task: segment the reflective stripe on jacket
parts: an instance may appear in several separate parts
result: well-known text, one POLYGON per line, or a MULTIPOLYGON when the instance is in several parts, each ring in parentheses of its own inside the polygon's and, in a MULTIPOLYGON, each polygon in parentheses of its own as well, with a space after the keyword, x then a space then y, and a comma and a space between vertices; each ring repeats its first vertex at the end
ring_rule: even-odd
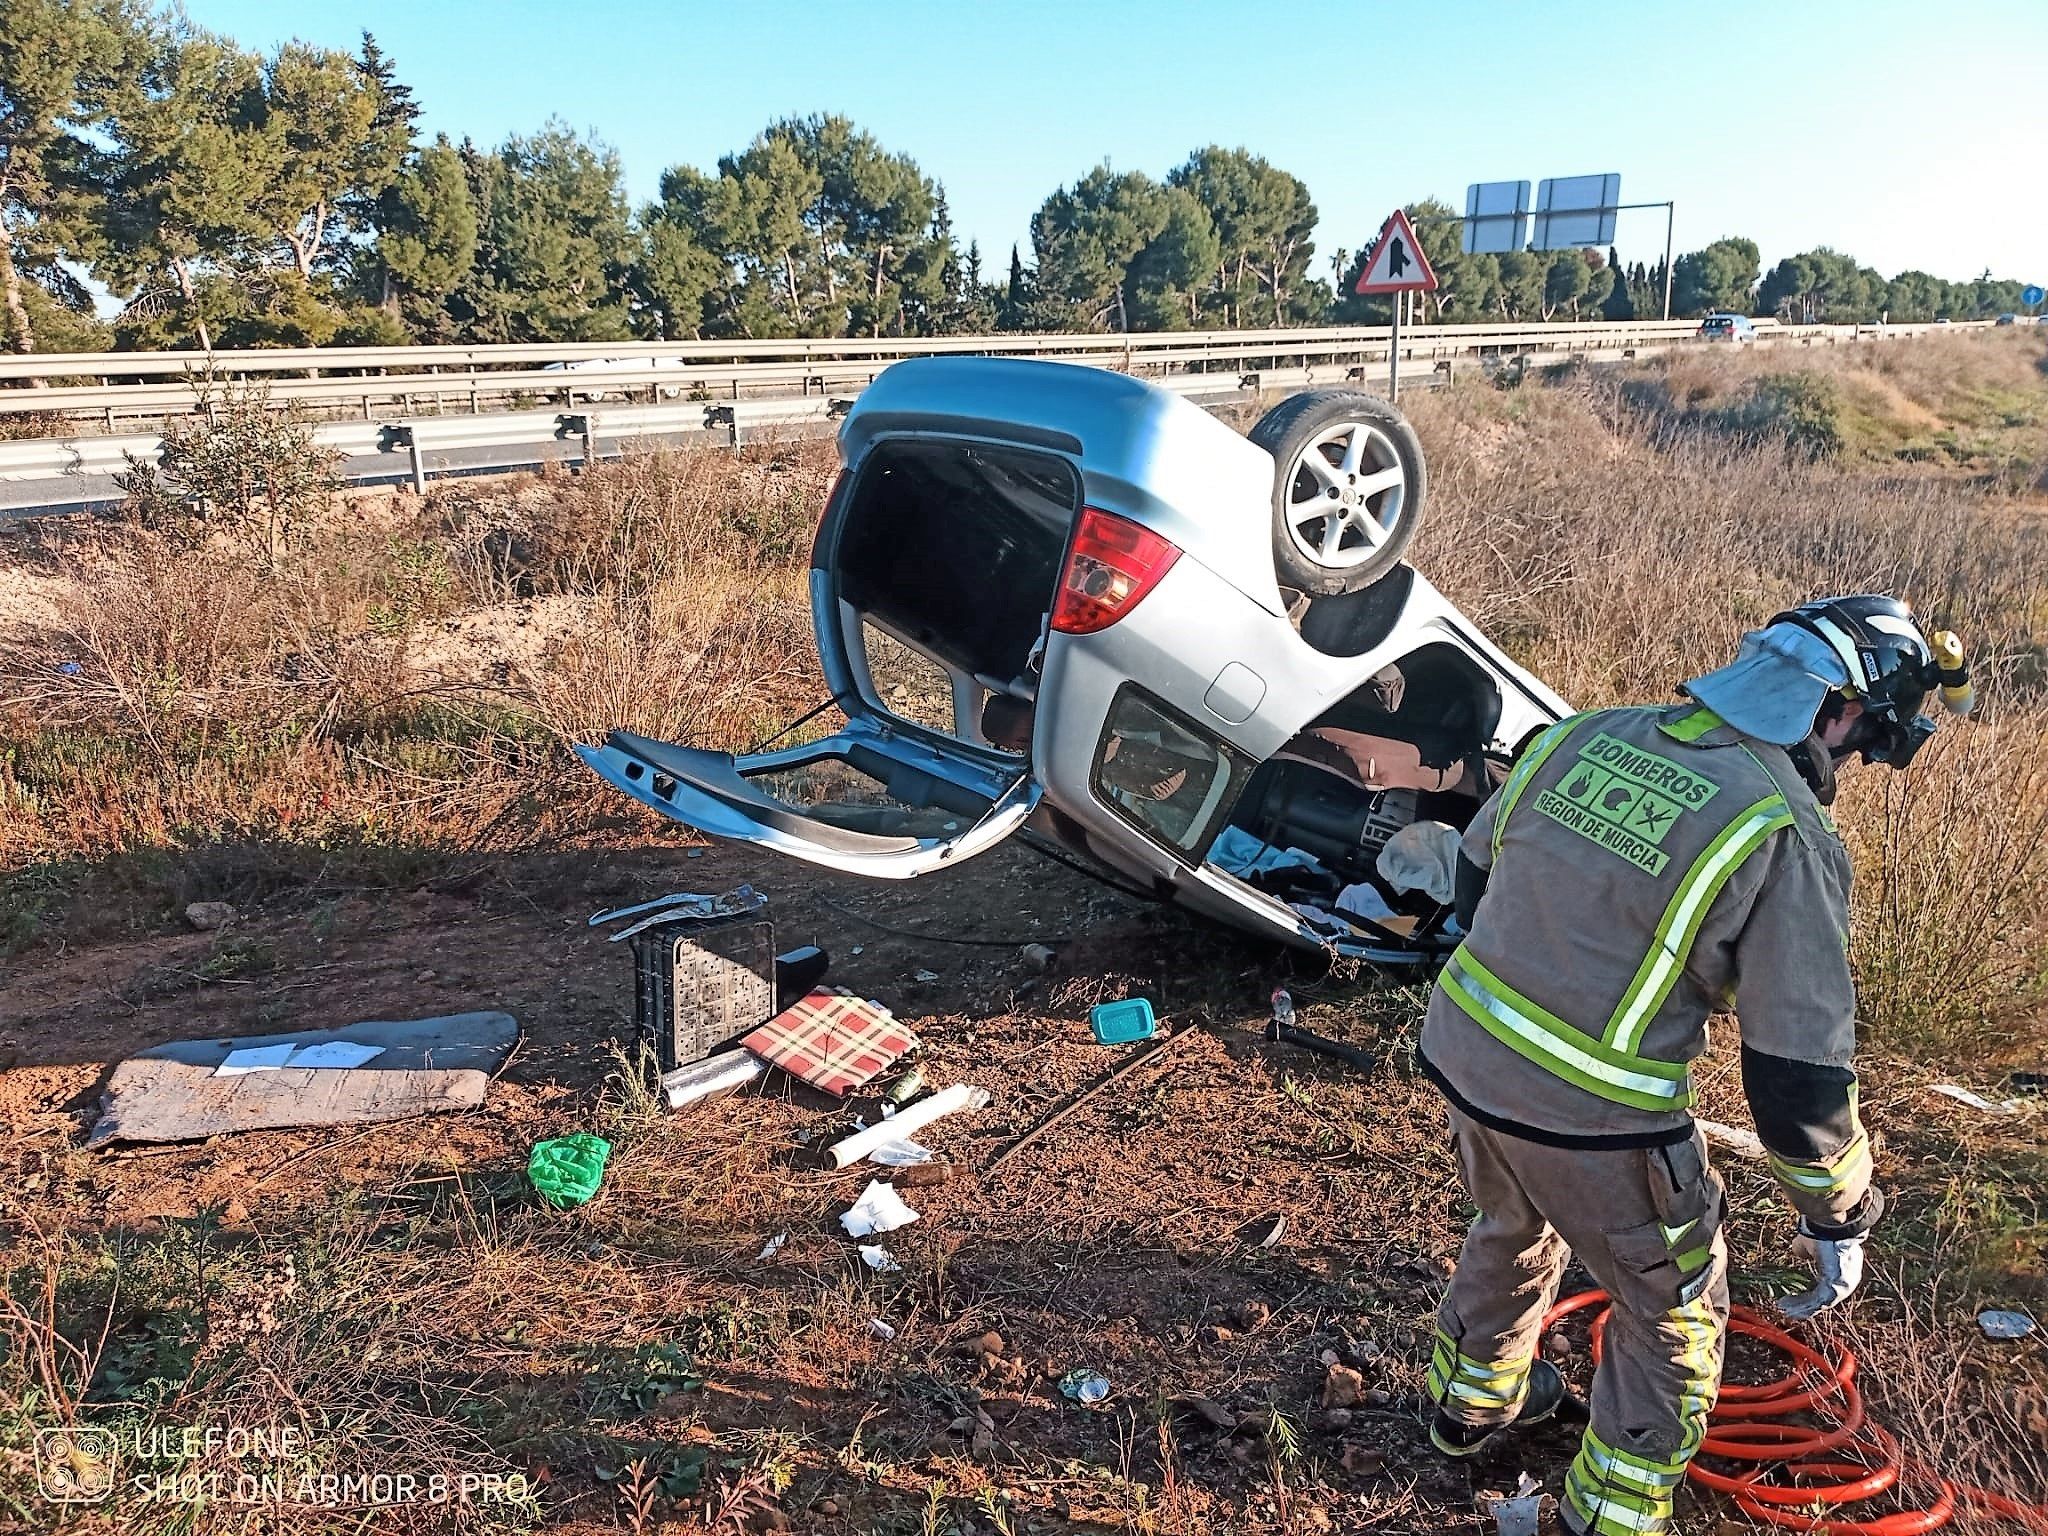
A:
POLYGON ((1845 951, 1850 871, 1846 852, 1783 749, 1745 737, 1702 708, 1679 706, 1605 710, 1566 719, 1535 741, 1465 835, 1464 854, 1491 873, 1468 939, 1446 967, 1430 1005, 1420 1045, 1431 1071, 1464 1107, 1505 1128, 1524 1127, 1545 1139, 1666 1141, 1687 1133, 1693 1091, 1686 1065, 1704 1049, 1708 1013, 1736 1003, 1746 1044, 1769 1056, 1845 1069, 1853 1053, 1855 999, 1845 951))

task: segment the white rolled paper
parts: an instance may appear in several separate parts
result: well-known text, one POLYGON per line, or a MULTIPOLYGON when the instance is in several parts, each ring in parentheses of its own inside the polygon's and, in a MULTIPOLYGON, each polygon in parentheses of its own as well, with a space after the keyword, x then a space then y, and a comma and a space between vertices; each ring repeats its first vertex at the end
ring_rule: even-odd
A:
POLYGON ((836 1168, 844 1168, 866 1157, 877 1148, 890 1142, 907 1139, 916 1131, 938 1119, 964 1109, 978 1109, 987 1105, 991 1097, 987 1090, 968 1084, 955 1084, 899 1110, 886 1121, 858 1132, 833 1145, 828 1151, 836 1168))

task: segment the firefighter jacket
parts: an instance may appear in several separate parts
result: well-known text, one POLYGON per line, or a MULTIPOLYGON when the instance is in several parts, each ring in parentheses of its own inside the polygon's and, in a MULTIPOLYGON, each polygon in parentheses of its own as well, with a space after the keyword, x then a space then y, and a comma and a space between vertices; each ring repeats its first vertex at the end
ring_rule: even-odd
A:
POLYGON ((1819 1236, 1865 1231, 1882 1204, 1870 1186, 1870 1149, 1856 1110, 1855 995, 1846 952, 1851 867, 1838 835, 1782 748, 1743 735, 1704 707, 1683 705, 1593 711, 1563 720, 1534 741, 1465 834, 1462 854, 1487 877, 1468 938, 1442 971, 1419 1042, 1425 1070, 1462 1110, 1504 1132, 1560 1146, 1617 1147, 1671 1144, 1692 1136, 1690 1062, 1706 1048, 1708 1014, 1732 1006, 1741 1020, 1744 1087, 1779 1185, 1819 1236))

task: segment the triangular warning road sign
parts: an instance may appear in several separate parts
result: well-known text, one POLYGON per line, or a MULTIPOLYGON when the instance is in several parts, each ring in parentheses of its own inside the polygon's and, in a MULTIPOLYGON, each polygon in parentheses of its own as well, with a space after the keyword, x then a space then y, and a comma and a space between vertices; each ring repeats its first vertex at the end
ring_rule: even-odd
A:
POLYGON ((1382 227, 1369 260, 1355 287, 1355 291, 1362 294, 1378 294, 1412 291, 1434 291, 1438 282, 1404 212, 1397 208, 1382 227))

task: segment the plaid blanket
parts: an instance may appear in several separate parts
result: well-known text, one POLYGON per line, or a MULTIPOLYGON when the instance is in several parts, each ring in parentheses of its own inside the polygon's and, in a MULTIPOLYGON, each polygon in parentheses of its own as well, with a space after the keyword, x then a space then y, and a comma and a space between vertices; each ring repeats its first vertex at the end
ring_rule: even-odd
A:
POLYGON ((866 1083, 919 1044, 915 1036, 886 1010, 839 988, 819 988, 743 1038, 745 1049, 805 1082, 839 1098, 866 1083))

